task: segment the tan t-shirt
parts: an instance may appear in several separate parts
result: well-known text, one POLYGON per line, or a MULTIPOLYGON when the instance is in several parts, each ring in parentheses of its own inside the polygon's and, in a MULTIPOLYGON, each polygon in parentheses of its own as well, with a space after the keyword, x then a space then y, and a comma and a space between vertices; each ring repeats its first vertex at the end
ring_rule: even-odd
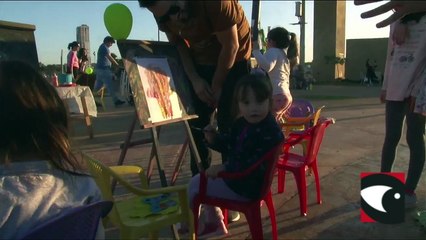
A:
POLYGON ((188 1, 188 6, 190 13, 193 16, 189 22, 183 26, 170 21, 159 27, 162 31, 175 35, 169 40, 172 42, 179 36, 186 40, 190 47, 190 53, 195 63, 205 65, 216 65, 219 57, 221 46, 215 34, 230 28, 235 24, 237 25, 239 47, 235 61, 247 60, 250 58, 251 50, 250 28, 242 7, 236 0, 228 1, 224 0, 222 1, 188 1))

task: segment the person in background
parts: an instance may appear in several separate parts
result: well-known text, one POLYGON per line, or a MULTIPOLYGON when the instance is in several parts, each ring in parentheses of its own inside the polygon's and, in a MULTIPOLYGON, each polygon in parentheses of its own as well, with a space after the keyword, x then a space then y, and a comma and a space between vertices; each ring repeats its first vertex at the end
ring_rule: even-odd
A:
POLYGON ((78 52, 77 56, 79 60, 80 69, 79 70, 79 75, 77 80, 77 84, 84 86, 90 86, 91 89, 93 89, 93 83, 91 84, 89 84, 89 77, 87 73, 86 72, 86 68, 91 66, 89 66, 88 50, 85 48, 80 48, 80 49, 78 52))
POLYGON ((267 49, 264 55, 261 53, 259 47, 259 42, 253 43, 253 54, 260 68, 267 72, 272 84, 273 92, 273 97, 272 112, 277 120, 281 119, 289 108, 292 102, 292 96, 290 92, 290 74, 291 70, 290 63, 290 59, 296 58, 294 49, 296 48, 297 43, 295 40, 285 28, 277 27, 269 31, 267 37, 267 49), (294 55, 287 55, 288 52, 294 55))
POLYGON ((80 73, 85 73, 86 68, 88 67, 89 61, 88 50, 85 48, 80 48, 80 50, 78 52, 77 56, 79 60, 80 69, 80 73))
MULTIPOLYGON (((113 63, 117 68, 119 65, 115 59, 111 55, 110 48, 115 42, 114 38, 109 36, 105 37, 103 42, 100 46, 97 53, 96 75, 96 79, 94 87, 94 91, 97 92, 105 85, 108 91, 112 98, 114 106, 119 106, 125 103, 125 101, 120 100, 116 95, 114 90, 112 81, 114 77, 111 67, 113 63)), ((99 102, 97 105, 101 105, 99 102)))
POLYGON ((69 42, 68 49, 70 50, 67 56, 67 73, 73 75, 74 80, 77 80, 79 72, 79 60, 77 56, 77 53, 80 47, 79 43, 75 41, 70 43, 69 42))
MULTIPOLYGON (((207 125, 203 130, 206 141, 211 148, 221 152, 226 152, 223 164, 213 165, 205 171, 208 178, 206 196, 215 196, 226 199, 242 201, 248 201, 261 198, 260 193, 265 177, 266 162, 262 163, 245 178, 232 180, 228 179, 217 178, 218 172, 242 172, 249 168, 262 158, 265 154, 284 140, 284 136, 276 120, 271 111, 272 103, 272 87, 270 81, 266 76, 259 74, 249 74, 241 79, 236 85, 232 104, 234 120, 230 132, 225 134, 216 131, 215 127, 211 125, 207 125)), ((223 217, 220 208, 211 206, 205 206, 204 210, 206 215, 205 222, 200 225, 200 230, 198 234, 203 238, 212 237, 212 235, 222 235, 228 232, 223 222, 223 217)), ((188 190, 189 192, 190 206, 193 207, 193 199, 199 192, 200 175, 195 175, 190 181, 188 190)))
MULTIPOLYGON (((0 126, 8 126, 0 128, 0 235, 2 239, 20 239, 37 226, 71 208, 95 202, 101 200, 101 193, 93 179, 83 171, 81 166, 71 151, 68 129, 68 118, 66 109, 63 102, 52 85, 27 63, 16 61, 2 61, 0 65, 0 126)), ((102 223, 101 222, 97 237, 102 237, 103 233, 102 223)))
POLYGON ((377 64, 375 60, 370 60, 368 57, 365 64, 366 68, 366 77, 369 85, 370 85, 375 82, 378 82, 378 79, 376 75, 375 70, 377 68, 377 64))
POLYGON ((405 185, 405 204, 407 208, 415 206, 417 201, 417 197, 415 193, 416 188, 420 179, 425 161, 425 116, 414 111, 414 106, 424 80, 424 72, 426 68, 426 12, 407 14, 398 21, 391 24, 386 63, 383 86, 380 98, 382 102, 386 103, 385 139, 382 151, 381 172, 391 172, 394 162, 396 153, 396 149, 400 139, 403 127, 404 117, 407 125, 407 131, 406 135, 407 141, 410 150, 409 165, 405 185))

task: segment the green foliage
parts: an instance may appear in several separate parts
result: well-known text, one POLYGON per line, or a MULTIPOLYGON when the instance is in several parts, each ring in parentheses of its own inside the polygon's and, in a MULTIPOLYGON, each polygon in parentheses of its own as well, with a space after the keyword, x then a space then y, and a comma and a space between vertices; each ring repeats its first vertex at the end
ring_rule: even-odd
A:
POLYGON ((264 52, 266 51, 266 39, 265 34, 263 29, 259 29, 259 39, 260 39, 262 43, 262 47, 261 51, 264 52))

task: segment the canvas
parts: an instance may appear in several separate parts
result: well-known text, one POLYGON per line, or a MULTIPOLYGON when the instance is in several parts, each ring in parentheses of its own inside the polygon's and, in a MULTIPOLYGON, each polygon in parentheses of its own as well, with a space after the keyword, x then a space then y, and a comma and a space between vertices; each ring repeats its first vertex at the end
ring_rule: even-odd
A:
POLYGON ((175 85, 168 62, 166 58, 143 58, 135 57, 134 60, 137 64, 138 70, 144 93, 148 106, 149 116, 148 120, 153 123, 155 123, 173 119, 181 118, 182 116, 183 110, 179 102, 178 96, 175 90, 175 85))

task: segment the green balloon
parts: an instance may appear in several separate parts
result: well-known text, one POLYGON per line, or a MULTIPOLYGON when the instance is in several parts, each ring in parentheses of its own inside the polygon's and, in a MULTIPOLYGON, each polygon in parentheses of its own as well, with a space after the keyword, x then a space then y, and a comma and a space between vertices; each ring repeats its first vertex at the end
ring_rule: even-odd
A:
POLYGON ((92 67, 88 67, 85 69, 85 73, 89 75, 91 75, 94 71, 92 67))
POLYGON ((107 7, 104 13, 104 23, 109 33, 114 39, 118 40, 122 40, 127 38, 131 32, 133 21, 132 15, 129 9, 124 5, 120 3, 113 3, 107 7))

